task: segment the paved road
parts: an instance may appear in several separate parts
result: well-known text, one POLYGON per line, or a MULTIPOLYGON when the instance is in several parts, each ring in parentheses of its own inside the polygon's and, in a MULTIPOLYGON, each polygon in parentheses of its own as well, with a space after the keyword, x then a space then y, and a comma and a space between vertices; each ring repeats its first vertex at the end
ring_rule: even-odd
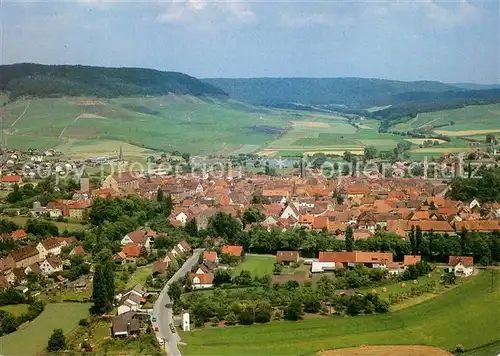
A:
POLYGON ((177 356, 182 356, 177 346, 177 344, 180 340, 178 333, 172 333, 169 325, 173 322, 173 313, 172 309, 165 306, 171 303, 170 297, 168 295, 168 289, 169 285, 185 276, 197 262, 201 253, 203 252, 203 249, 195 249, 193 254, 182 266, 167 283, 159 295, 157 301, 152 309, 157 318, 157 322, 153 322, 153 328, 157 326, 159 331, 155 333, 161 345, 166 340, 164 348, 168 353, 168 355, 177 356))

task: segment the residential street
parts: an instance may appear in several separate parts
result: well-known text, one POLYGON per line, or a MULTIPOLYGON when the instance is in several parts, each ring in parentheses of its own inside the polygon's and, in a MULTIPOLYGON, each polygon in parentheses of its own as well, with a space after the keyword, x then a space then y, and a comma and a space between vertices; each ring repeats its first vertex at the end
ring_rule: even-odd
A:
POLYGON ((166 307, 166 305, 172 303, 168 295, 168 288, 170 284, 186 275, 197 262, 201 253, 203 252, 203 249, 195 249, 192 256, 189 258, 167 283, 159 295, 157 301, 152 309, 157 318, 157 322, 152 322, 153 328, 158 327, 158 331, 156 335, 161 345, 166 340, 166 344, 162 346, 165 348, 169 355, 180 356, 181 354, 177 346, 177 344, 180 339, 177 332, 172 334, 169 324, 173 322, 173 311, 171 307, 166 307))

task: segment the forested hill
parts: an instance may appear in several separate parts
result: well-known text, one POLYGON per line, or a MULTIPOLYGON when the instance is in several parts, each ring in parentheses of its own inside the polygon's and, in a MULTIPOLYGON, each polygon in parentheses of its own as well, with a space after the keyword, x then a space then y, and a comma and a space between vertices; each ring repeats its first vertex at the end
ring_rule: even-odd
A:
POLYGON ((434 92, 457 91, 464 90, 453 86, 435 81, 420 81, 408 82, 378 79, 360 78, 260 78, 238 79, 202 79, 207 83, 211 84, 225 91, 230 97, 256 105, 275 106, 290 103, 299 103, 307 105, 321 105, 332 104, 345 105, 351 107, 364 107, 390 104, 390 100, 394 95, 411 92, 434 92))
POLYGON ((82 96, 111 97, 141 95, 160 95, 169 93, 180 94, 187 94, 197 96, 226 96, 227 94, 222 90, 185 74, 174 72, 167 72, 149 69, 133 68, 113 68, 73 65, 48 65, 21 63, 22 64, 4 65, 0 66, 0 91, 6 91, 10 93, 10 98, 14 99, 20 96, 48 97, 69 96, 82 96))

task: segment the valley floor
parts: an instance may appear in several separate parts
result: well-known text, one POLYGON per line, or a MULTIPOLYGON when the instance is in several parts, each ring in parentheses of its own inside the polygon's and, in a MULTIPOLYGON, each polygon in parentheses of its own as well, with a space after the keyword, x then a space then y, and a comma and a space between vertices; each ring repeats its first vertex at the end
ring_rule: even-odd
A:
MULTIPOLYGON (((428 345, 451 351, 460 343, 468 350, 500 340, 500 310, 499 306, 500 296, 500 271, 484 270, 476 277, 438 297, 426 301, 418 305, 387 314, 352 317, 341 317, 310 318, 297 322, 284 322, 246 327, 242 326, 225 328, 202 329, 182 334, 182 339, 187 345, 182 348, 183 355, 230 355, 241 354, 264 355, 285 355, 312 354, 317 351, 365 345, 428 345)), ((477 353, 473 355, 484 355, 477 353)))

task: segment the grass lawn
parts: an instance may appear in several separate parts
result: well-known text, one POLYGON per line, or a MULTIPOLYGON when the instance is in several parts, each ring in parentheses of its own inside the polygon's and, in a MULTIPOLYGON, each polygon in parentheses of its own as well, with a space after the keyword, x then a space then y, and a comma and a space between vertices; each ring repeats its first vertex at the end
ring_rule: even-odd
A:
MULTIPOLYGON (((412 280, 404 282, 407 288, 402 287, 403 282, 398 282, 378 287, 366 288, 360 289, 360 293, 368 293, 372 291, 372 290, 376 290, 377 294, 384 299, 388 299, 390 294, 397 294, 406 291, 410 290, 413 285, 414 285, 412 280), (383 290, 384 286, 386 289, 385 293, 383 290)), ((431 278, 428 278, 428 276, 424 276, 417 279, 418 283, 416 285, 426 284, 428 281, 433 280, 437 281, 439 284, 441 274, 440 274, 439 268, 431 273, 431 278)))
POLYGON ((83 303, 56 303, 47 305, 41 315, 36 318, 33 322, 27 324, 14 333, 4 336, 0 338, 0 352, 4 355, 33 355, 45 348, 49 337, 55 328, 62 328, 65 333, 72 331, 77 325, 79 320, 87 316, 91 304, 83 303))
POLYGON ((500 294, 500 271, 483 271, 480 275, 440 296, 411 307, 387 314, 352 317, 311 318, 296 322, 283 322, 247 327, 214 328, 197 330, 182 334, 182 340, 188 344, 182 350, 183 355, 286 355, 311 354, 319 350, 368 345, 419 344, 433 346, 445 349, 452 349, 458 344, 462 344, 468 350, 500 340, 500 310, 499 306, 500 294))
POLYGON ((24 313, 27 312, 28 308, 28 304, 17 304, 13 305, 8 305, 0 307, 0 310, 3 310, 12 314, 15 316, 19 316, 24 313))
MULTIPOLYGON (((64 223, 66 222, 48 221, 55 224, 58 228, 60 233, 64 231, 64 230, 73 231, 81 231, 86 229, 88 227, 85 225, 83 225, 77 222, 72 222, 64 223)), ((4 218, 12 221, 18 225, 22 228, 24 228, 28 220, 31 219, 30 217, 18 216, 11 217, 5 216, 4 218)))
POLYGON ((144 284, 149 275, 150 277, 152 270, 152 264, 147 265, 143 266, 137 268, 135 272, 131 275, 126 285, 126 288, 131 288, 138 284, 140 284, 144 285, 144 284))
POLYGON ((274 264, 276 260, 275 256, 267 255, 257 255, 247 254, 245 257, 245 261, 237 266, 233 271, 233 275, 238 275, 241 270, 246 270, 250 271, 251 275, 254 276, 272 275, 274 264))

